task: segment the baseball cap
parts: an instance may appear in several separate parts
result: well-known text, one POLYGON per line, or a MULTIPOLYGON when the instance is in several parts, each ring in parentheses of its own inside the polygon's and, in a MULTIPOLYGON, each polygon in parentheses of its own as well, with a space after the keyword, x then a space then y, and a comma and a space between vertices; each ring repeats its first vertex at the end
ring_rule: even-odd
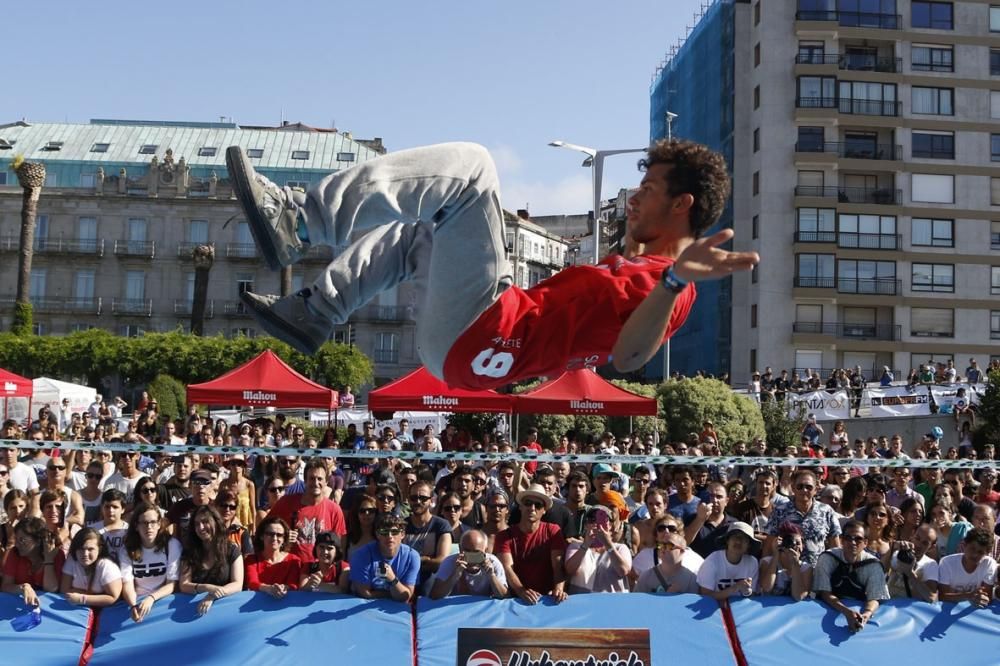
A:
POLYGON ((592 471, 592 477, 595 478, 601 474, 605 474, 614 475, 615 473, 613 469, 610 465, 603 463, 598 463, 593 466, 592 471))

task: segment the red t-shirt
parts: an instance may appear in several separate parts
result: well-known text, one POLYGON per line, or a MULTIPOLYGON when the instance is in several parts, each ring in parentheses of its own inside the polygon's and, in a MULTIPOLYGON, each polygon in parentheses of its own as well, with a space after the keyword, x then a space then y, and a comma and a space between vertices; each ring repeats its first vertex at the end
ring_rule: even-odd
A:
MULTIPOLYGON (((475 390, 495 388, 518 380, 543 376, 559 376, 563 371, 605 365, 622 327, 634 310, 658 283, 663 272, 674 260, 659 256, 642 255, 629 260, 614 254, 596 266, 577 266, 566 269, 527 290, 511 286, 456 341, 446 357, 443 378, 450 386, 475 390)), ((670 337, 685 321, 696 297, 693 283, 678 294, 665 338, 670 337)))
POLYGON ((542 522, 534 533, 526 534, 516 524, 495 535, 494 554, 510 553, 513 559, 513 569, 524 586, 542 594, 550 593, 554 587, 554 576, 551 557, 553 552, 564 553, 567 545, 560 528, 555 524, 542 522))
POLYGON ((313 551, 316 535, 325 531, 331 531, 341 536, 346 535, 346 524, 340 506, 326 498, 316 505, 306 506, 301 503, 302 495, 288 495, 279 499, 268 515, 281 518, 294 529, 298 530, 298 540, 296 545, 290 547, 289 552, 296 555, 304 564, 314 561, 313 551), (296 513, 294 525, 292 519, 293 513, 296 513))
MULTIPOLYGON (((37 592, 41 590, 44 583, 44 566, 40 567, 35 571, 32 570, 31 560, 20 556, 16 548, 12 548, 9 552, 3 567, 3 575, 12 577, 15 584, 21 585, 27 583, 31 585, 37 592)), ((54 557, 56 578, 61 584, 62 571, 65 561, 65 554, 60 548, 54 557)))
POLYGON ((295 555, 289 552, 282 561, 274 564, 258 559, 256 554, 248 556, 245 560, 245 577, 247 589, 253 591, 258 590, 261 585, 284 584, 293 590, 297 590, 302 572, 302 561, 295 555))

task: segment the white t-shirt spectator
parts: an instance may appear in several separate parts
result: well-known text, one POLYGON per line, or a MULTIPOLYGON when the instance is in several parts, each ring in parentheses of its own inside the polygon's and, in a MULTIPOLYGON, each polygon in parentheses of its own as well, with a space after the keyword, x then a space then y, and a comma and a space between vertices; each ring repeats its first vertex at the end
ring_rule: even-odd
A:
MULTIPOLYGON (((491 596, 492 588, 487 567, 492 567, 499 581, 506 587, 506 578, 504 568, 497 557, 492 554, 486 554, 487 561, 485 562, 477 575, 472 575, 467 572, 462 576, 461 581, 468 586, 468 594, 484 596, 491 596)), ((446 580, 453 574, 458 553, 447 557, 443 560, 435 576, 439 580, 446 580)), ((456 585, 453 594, 460 588, 456 585)))
POLYGON ((695 573, 683 566, 671 576, 664 576, 664 581, 661 581, 655 568, 649 568, 639 576, 634 592, 657 593, 666 593, 669 588, 674 588, 677 593, 695 593, 699 591, 695 573), (667 587, 662 584, 665 580, 667 587))
MULTIPOLYGON (((567 591, 571 593, 594 592, 606 592, 621 593, 628 592, 629 588, 626 576, 620 576, 613 570, 614 560, 611 552, 606 550, 599 553, 592 549, 587 549, 579 568, 567 583, 567 591)), ((632 557, 628 546, 620 543, 615 543, 614 548, 628 564, 628 569, 631 569, 632 557)), ((582 544, 574 543, 567 548, 566 559, 572 557, 580 548, 582 544)))
MULTIPOLYGON (((640 576, 645 572, 653 567, 655 563, 654 556, 654 548, 648 547, 641 550, 632 560, 632 571, 636 576, 640 576)), ((683 554, 681 565, 686 569, 697 575, 704 561, 702 557, 689 548, 683 554)))
POLYGON ((37 475, 32 467, 23 463, 19 463, 9 468, 9 484, 11 488, 21 490, 27 493, 39 489, 39 485, 37 475))
POLYGON ((729 563, 724 549, 712 553, 706 558, 699 571, 697 577, 698 585, 710 590, 717 591, 733 586, 740 580, 748 578, 752 580, 752 588, 755 592, 758 587, 759 564, 757 559, 750 555, 744 555, 737 564, 729 563))
POLYGON ((126 478, 119 472, 114 472, 104 483, 103 490, 116 489, 126 495, 126 504, 130 505, 133 504, 133 499, 135 487, 140 480, 147 476, 141 473, 130 479, 126 478))
POLYGON ((123 522, 123 527, 115 529, 109 529, 103 526, 103 521, 102 526, 98 528, 98 532, 105 541, 109 552, 114 559, 117 559, 118 554, 124 545, 124 540, 128 527, 128 522, 123 522))
MULTIPOLYGON (((890 597, 894 599, 901 598, 915 598, 912 594, 908 595, 903 575, 898 571, 907 565, 898 563, 897 554, 893 554, 888 582, 890 597)), ((925 555, 916 563, 915 576, 922 582, 939 582, 939 563, 925 555)))
POLYGON ((179 577, 179 565, 182 547, 178 539, 170 539, 167 545, 166 552, 142 548, 140 561, 133 561, 123 547, 118 554, 123 581, 134 581, 137 598, 150 594, 169 581, 177 581, 179 577))
POLYGON ((954 592, 966 593, 976 591, 983 585, 995 585, 997 578, 997 563, 991 556, 984 556, 973 573, 967 573, 962 564, 962 553, 945 556, 940 560, 938 570, 938 580, 939 584, 948 586, 954 592))
POLYGON ((63 568, 63 574, 72 576, 72 586, 77 589, 85 589, 89 592, 98 594, 103 593, 105 586, 112 581, 122 578, 121 570, 111 559, 103 558, 97 562, 92 581, 83 567, 75 558, 67 558, 63 568))

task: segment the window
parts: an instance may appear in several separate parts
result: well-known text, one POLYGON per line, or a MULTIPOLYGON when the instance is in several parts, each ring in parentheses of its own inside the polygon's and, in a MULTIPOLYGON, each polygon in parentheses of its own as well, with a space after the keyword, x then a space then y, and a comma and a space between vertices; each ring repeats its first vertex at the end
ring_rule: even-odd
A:
POLYGON ((64 141, 50 141, 40 150, 46 151, 50 151, 54 152, 56 151, 60 151, 64 144, 64 141))
POLYGON ((947 219, 913 218, 911 222, 911 243, 915 246, 946 247, 954 247, 954 220, 947 219))
POLYGON ((1000 6, 991 5, 989 9, 989 27, 991 32, 1000 32, 1000 6))
POLYGON ((949 2, 930 2, 919 0, 914 0, 911 5, 911 25, 915 28, 925 28, 947 30, 953 30, 953 5, 949 2))
POLYGON ((915 307, 910 310, 911 335, 917 337, 954 337, 954 313, 953 309, 937 308, 919 308, 915 307))
POLYGON ((759 215, 754 215, 752 218, 752 239, 759 239, 759 215))
POLYGON ((990 313, 990 338, 995 340, 1000 338, 1000 310, 992 310, 990 313))
POLYGON ((760 149, 760 128, 755 128, 753 132, 753 152, 757 153, 760 149))
POLYGON ((990 91, 990 117, 993 119, 1000 119, 1000 91, 990 91))
POLYGON ((824 64, 825 60, 825 43, 821 41, 799 41, 797 63, 802 64, 824 64))
POLYGON ((758 0, 755 4, 753 9, 754 25, 755 26, 759 25, 761 18, 761 0, 758 0))
POLYGON ((753 348, 749 350, 750 366, 749 370, 751 373, 756 371, 757 365, 757 350, 753 348))
POLYGON ((760 85, 754 87, 753 94, 753 107, 755 110, 759 108, 760 104, 760 85))
MULTIPOLYGON (((823 319, 823 309, 822 305, 816 304, 796 304, 795 322, 817 325, 822 323, 823 319)), ((814 330, 816 327, 806 327, 814 330)))
POLYGON ((995 162, 1000 161, 1000 134, 991 134, 991 161, 995 162))
POLYGON ((750 328, 757 328, 757 323, 758 307, 756 304, 752 304, 750 310, 750 328))
POLYGON ((1000 75, 1000 49, 990 49, 990 75, 1000 75))
POLYGON ((201 219, 193 219, 189 221, 188 232, 188 242, 194 245, 202 245, 208 243, 208 221, 201 219))
POLYGON ((155 154, 159 146, 155 144, 143 144, 139 150, 139 154, 155 154))
POLYGON ((263 155, 263 149, 259 148, 250 148, 252 149, 247 149, 246 153, 248 158, 255 159, 260 159, 263 155))
POLYGON ((306 150, 294 150, 291 155, 291 159, 296 160, 308 160, 310 157, 310 151, 306 150))
POLYGON ((237 338, 244 337, 242 338, 252 339, 256 338, 256 329, 249 327, 235 327, 230 330, 230 338, 237 338))
POLYGON ((795 350, 795 369, 800 372, 804 372, 810 370, 820 371, 823 363, 822 356, 822 352, 817 350, 795 350))
POLYGON ((914 158, 955 159, 954 142, 954 132, 946 131, 940 131, 912 130, 911 135, 911 153, 914 158))
POLYGON ((759 265, 754 265, 751 271, 751 284, 757 284, 759 280, 759 265))
POLYGON ((91 148, 89 152, 98 153, 106 153, 110 147, 110 143, 94 143, 91 148))
POLYGON ((58 174, 54 172, 50 171, 46 173, 44 184, 45 187, 56 187, 58 184, 58 174))
POLYGON ((91 173, 81 173, 80 178, 80 188, 94 188, 96 185, 96 178, 95 174, 91 173))
POLYGON ((760 65, 761 61, 761 52, 760 43, 757 43, 754 47, 754 66, 756 67, 760 65))
POLYGON ((124 337, 135 338, 144 335, 145 331, 145 327, 132 324, 120 326, 120 334, 124 337))
POLYGON ((796 146, 797 152, 823 152, 825 147, 824 136, 824 128, 815 126, 800 126, 798 129, 798 140, 796 146))
POLYGON ((913 202, 942 203, 950 204, 954 203, 954 175, 919 174, 913 173, 911 177, 911 198, 913 202))
POLYGON ((32 334, 37 336, 41 336, 46 334, 46 326, 42 323, 38 323, 36 322, 32 324, 32 334))
POLYGON ((953 100, 954 91, 950 88, 937 88, 913 86, 911 90, 911 110, 914 114, 937 115, 954 115, 953 100))
POLYGON ((991 205, 1000 205, 1000 178, 993 177, 995 178, 991 178, 991 205))
POLYGON ((49 231, 49 219, 48 215, 38 215, 36 219, 36 224, 34 246, 36 250, 44 251, 48 247, 49 231))
POLYGON ((836 104, 836 79, 832 77, 825 77, 806 76, 798 78, 798 106, 804 108, 834 108, 836 104))
POLYGON ((355 161, 356 154, 352 152, 337 152, 337 161, 346 162, 351 162, 355 161))
POLYGON ((29 297, 33 302, 44 298, 46 294, 46 285, 47 271, 43 268, 33 268, 30 273, 29 297))
POLYGON ((912 267, 911 278, 911 290, 917 292, 931 292, 954 293, 954 264, 936 264, 914 263, 912 267))
POLYGON ((124 298, 128 301, 141 301, 145 299, 145 278, 146 276, 144 271, 131 271, 126 271, 125 295, 124 298))
POLYGON ((840 81, 839 86, 839 109, 840 113, 893 116, 898 115, 897 89, 895 84, 849 81, 840 81))
POLYGON ((914 44, 911 48, 911 66, 914 71, 949 72, 954 72, 953 51, 951 46, 920 44, 914 44))
POLYGON ((6 171, 2 171, 4 172, 0 172, 0 186, 7 185, 7 175, 6 171))
POLYGON ((990 291, 991 295, 1000 295, 1000 267, 995 266, 991 268, 991 287, 990 291))
POLYGON ((374 361, 378 363, 398 363, 399 349, 399 337, 397 333, 377 332, 375 338, 374 361))
POLYGON ((991 221, 990 225, 990 241, 991 249, 995 250, 1000 249, 1000 221, 991 221))
POLYGON ((759 195, 760 189, 760 178, 759 171, 754 171, 752 178, 752 193, 754 196, 759 195))
POLYGON ((77 238, 82 244, 86 243, 90 243, 92 248, 96 248, 97 236, 97 219, 92 217, 82 217, 78 219, 78 233, 77 238))
POLYGON ((801 242, 834 242, 836 238, 835 217, 835 210, 831 208, 798 208, 797 213, 797 240, 801 242))
POLYGON ((89 301, 94 298, 95 274, 95 270, 91 269, 85 269, 76 271, 74 285, 74 297, 78 302, 89 301))
POLYGON ((217 152, 217 147, 205 146, 199 148, 198 153, 198 157, 214 157, 217 152))
POLYGON ((896 266, 894 261, 840 260, 838 262, 837 289, 842 293, 875 294, 887 294, 892 295, 896 293, 896 266))
POLYGON ((839 225, 838 246, 848 248, 898 250, 896 232, 896 216, 884 216, 865 214, 842 214, 839 218, 839 225))
POLYGON ((833 254, 799 254, 797 258, 797 285, 803 287, 815 287, 832 288, 834 285, 835 267, 833 254))

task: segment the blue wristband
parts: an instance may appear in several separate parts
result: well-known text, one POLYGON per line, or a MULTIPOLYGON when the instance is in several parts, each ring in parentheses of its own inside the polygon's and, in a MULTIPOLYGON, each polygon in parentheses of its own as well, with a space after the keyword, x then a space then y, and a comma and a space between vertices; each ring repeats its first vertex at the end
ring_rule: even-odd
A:
POLYGON ((668 267, 662 274, 661 283, 663 284, 664 288, 676 294, 680 293, 687 286, 688 282, 681 279, 673 272, 672 267, 668 267))

